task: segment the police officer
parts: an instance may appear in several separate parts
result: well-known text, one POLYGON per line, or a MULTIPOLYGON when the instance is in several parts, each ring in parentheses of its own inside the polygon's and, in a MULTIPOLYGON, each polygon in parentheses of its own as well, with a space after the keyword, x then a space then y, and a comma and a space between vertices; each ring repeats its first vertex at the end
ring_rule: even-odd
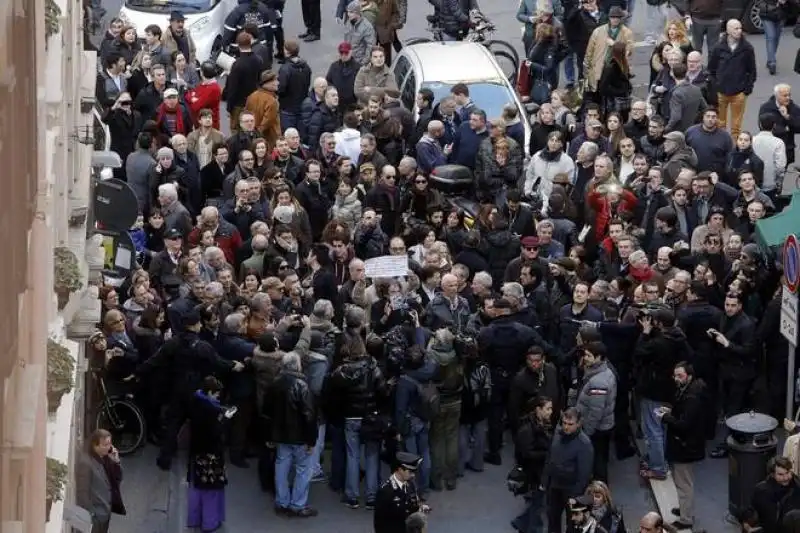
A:
POLYGON ((258 35, 254 36, 253 42, 272 46, 273 32, 277 24, 277 15, 274 9, 259 0, 239 0, 239 4, 230 12, 225 21, 222 45, 223 50, 230 50, 234 55, 238 55, 236 36, 245 29, 246 25, 255 26, 258 30, 258 35))
POLYGON ((165 418, 166 429, 157 463, 162 470, 169 470, 172 458, 177 448, 177 436, 188 415, 188 405, 195 391, 200 388, 205 376, 231 371, 240 372, 244 367, 243 363, 222 359, 210 344, 200 339, 198 335, 202 327, 199 309, 195 308, 182 315, 184 331, 174 336, 161 347, 159 351, 138 368, 136 374, 140 378, 145 378, 155 371, 161 375, 168 376, 171 381, 166 389, 170 391, 165 418))
POLYGON ((406 452, 398 452, 395 457, 397 466, 390 478, 377 491, 374 515, 374 533, 406 533, 406 519, 412 514, 419 511, 427 513, 431 510, 428 505, 421 503, 414 480, 415 474, 423 460, 420 456, 406 452))

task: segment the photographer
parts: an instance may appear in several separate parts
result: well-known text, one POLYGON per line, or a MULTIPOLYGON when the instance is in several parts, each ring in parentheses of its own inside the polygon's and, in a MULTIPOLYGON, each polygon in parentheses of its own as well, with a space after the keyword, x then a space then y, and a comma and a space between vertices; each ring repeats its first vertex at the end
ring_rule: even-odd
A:
POLYGON ((235 198, 225 202, 221 210, 222 218, 230 225, 236 228, 240 235, 250 236, 250 228, 254 222, 267 220, 265 214, 259 202, 252 203, 249 198, 250 186, 247 180, 239 180, 235 186, 235 198))
POLYGON ((636 376, 636 391, 640 401, 640 420, 648 454, 641 466, 640 475, 645 478, 666 479, 667 471, 665 456, 665 434, 659 414, 660 410, 674 400, 675 386, 672 376, 673 369, 679 361, 691 359, 691 349, 682 330, 675 326, 675 315, 671 310, 664 308, 651 309, 645 308, 639 312, 638 321, 641 333, 633 354, 634 371, 636 376))

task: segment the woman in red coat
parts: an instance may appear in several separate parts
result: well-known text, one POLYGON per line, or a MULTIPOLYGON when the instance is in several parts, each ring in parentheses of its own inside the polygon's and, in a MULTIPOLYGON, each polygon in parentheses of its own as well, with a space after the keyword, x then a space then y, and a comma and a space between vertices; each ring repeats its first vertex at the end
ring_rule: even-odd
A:
POLYGON ((200 69, 202 81, 197 87, 186 92, 184 97, 191 114, 195 127, 199 127, 199 112, 203 109, 210 109, 212 113, 212 128, 220 130, 220 122, 219 113, 222 91, 218 83, 215 78, 216 72, 216 67, 211 61, 207 61, 202 64, 200 69))
POLYGON ((624 212, 632 213, 637 202, 635 194, 615 181, 604 183, 593 183, 589 184, 588 204, 595 214, 595 236, 598 242, 602 242, 606 235, 609 222, 624 212))

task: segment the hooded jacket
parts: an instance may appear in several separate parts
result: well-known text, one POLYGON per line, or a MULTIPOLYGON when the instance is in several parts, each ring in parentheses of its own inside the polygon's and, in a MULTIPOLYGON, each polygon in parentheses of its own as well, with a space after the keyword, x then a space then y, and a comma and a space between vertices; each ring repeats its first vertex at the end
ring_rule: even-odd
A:
POLYGON ((692 147, 688 146, 684 137, 675 135, 673 140, 676 145, 676 149, 667 155, 667 159, 662 166, 663 170, 663 181, 666 187, 672 187, 680 172, 684 168, 691 168, 696 169, 698 164, 698 159, 697 155, 692 147))
POLYGON ((361 218, 362 212, 362 206, 358 196, 358 191, 354 189, 346 197, 337 193, 332 208, 332 217, 345 224, 354 231, 361 218))
POLYGON ((301 114, 303 101, 308 93, 312 79, 312 73, 311 69, 304 59, 297 57, 293 57, 288 59, 281 67, 278 74, 278 82, 279 80, 278 93, 279 103, 281 111, 297 114, 301 114))
POLYGON ((334 138, 336 142, 335 151, 337 155, 349 157, 353 161, 357 161, 360 154, 360 147, 361 133, 359 130, 345 127, 342 130, 334 132, 334 138))
POLYGON ((585 370, 582 386, 578 394, 576 407, 582 416, 582 430, 590 437, 597 431, 608 431, 616 425, 614 415, 617 390, 617 379, 607 361, 603 361, 585 370))

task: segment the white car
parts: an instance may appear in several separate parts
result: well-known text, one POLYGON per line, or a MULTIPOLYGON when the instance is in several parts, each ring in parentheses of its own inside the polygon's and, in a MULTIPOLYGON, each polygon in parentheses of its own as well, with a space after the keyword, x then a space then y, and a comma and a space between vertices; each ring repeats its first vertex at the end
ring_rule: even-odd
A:
POLYGON ((465 42, 427 42, 405 46, 395 59, 392 68, 397 85, 400 90, 402 104, 417 116, 416 95, 421 88, 428 88, 434 93, 434 106, 444 97, 449 95, 452 87, 458 83, 463 83, 468 86, 471 98, 479 108, 485 111, 489 120, 501 117, 503 108, 506 104, 511 103, 517 107, 520 119, 525 128, 525 142, 524 151, 527 155, 531 130, 527 111, 491 51, 481 44, 465 42))
POLYGON ((171 11, 180 11, 185 17, 185 28, 190 34, 195 43, 198 62, 202 62, 212 57, 215 52, 220 50, 225 20, 228 15, 237 5, 237 0, 185 0, 181 1, 161 0, 125 0, 119 14, 124 23, 132 25, 136 28, 138 37, 144 40, 146 27, 153 24, 157 25, 164 30, 169 26, 169 19, 171 11))

